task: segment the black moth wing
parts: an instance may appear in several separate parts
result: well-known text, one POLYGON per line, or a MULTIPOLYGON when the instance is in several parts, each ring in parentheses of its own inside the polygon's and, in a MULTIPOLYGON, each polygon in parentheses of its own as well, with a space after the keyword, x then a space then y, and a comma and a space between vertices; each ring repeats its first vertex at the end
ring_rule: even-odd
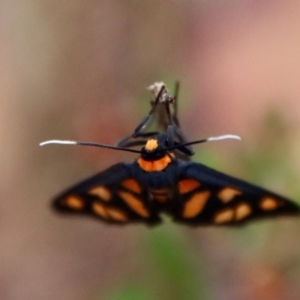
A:
POLYGON ((82 215, 83 214, 93 216, 107 223, 122 224, 137 222, 143 222, 149 225, 155 224, 161 221, 156 211, 147 200, 148 199, 146 189, 139 183, 138 179, 132 176, 132 172, 133 164, 119 163, 77 184, 54 199, 53 204, 54 209, 59 212, 82 215))
POLYGON ((195 163, 182 163, 179 165, 180 171, 180 177, 177 188, 178 192, 178 199, 176 199, 176 210, 174 213, 174 221, 192 225, 239 225, 253 219, 279 216, 284 215, 299 215, 299 206, 287 199, 274 193, 241 180, 212 169, 201 164, 195 163))

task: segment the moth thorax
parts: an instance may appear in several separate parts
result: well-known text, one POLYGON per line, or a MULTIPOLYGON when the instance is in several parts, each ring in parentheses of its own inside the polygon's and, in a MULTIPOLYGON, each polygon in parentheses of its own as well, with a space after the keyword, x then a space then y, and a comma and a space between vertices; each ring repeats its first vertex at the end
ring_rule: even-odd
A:
POLYGON ((162 156, 158 157, 142 157, 138 158, 137 162, 140 168, 146 172, 158 172, 162 171, 168 167, 168 165, 172 162, 172 158, 167 154, 163 154, 162 156))
POLYGON ((145 146, 145 150, 148 152, 152 152, 156 150, 158 147, 158 141, 155 139, 149 139, 146 144, 145 146))

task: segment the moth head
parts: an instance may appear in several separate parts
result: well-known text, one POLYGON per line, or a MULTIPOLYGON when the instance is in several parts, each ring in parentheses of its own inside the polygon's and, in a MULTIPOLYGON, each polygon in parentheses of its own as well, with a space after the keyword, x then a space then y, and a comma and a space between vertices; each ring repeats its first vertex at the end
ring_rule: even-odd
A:
POLYGON ((146 160, 156 160, 166 155, 165 144, 164 142, 165 138, 163 133, 162 135, 158 135, 147 140, 146 144, 145 145, 141 150, 141 157, 146 160))

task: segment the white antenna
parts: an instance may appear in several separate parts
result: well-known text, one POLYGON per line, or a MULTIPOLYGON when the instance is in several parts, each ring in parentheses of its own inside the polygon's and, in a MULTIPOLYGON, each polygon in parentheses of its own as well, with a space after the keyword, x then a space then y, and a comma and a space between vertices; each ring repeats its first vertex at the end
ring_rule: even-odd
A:
POLYGON ((211 137, 207 138, 207 141, 215 141, 229 139, 235 139, 239 140, 243 139, 241 137, 237 135, 227 134, 228 135, 224 135, 213 137, 211 137))
POLYGON ((47 140, 49 141, 45 141, 39 144, 39 146, 42 146, 50 144, 60 144, 71 145, 75 145, 78 143, 75 141, 59 140, 47 140))
POLYGON ((223 135, 214 137, 210 137, 205 139, 197 140, 190 142, 185 143, 176 145, 172 147, 170 147, 164 150, 170 150, 178 148, 183 146, 187 146, 197 144, 213 141, 216 141, 228 139, 234 139, 241 140, 241 137, 237 135, 227 134, 228 135, 223 135))
MULTIPOLYGON (((103 144, 91 142, 76 141, 60 140, 49 140, 43 142, 38 145, 43 146, 51 144, 70 145, 92 146, 110 149, 119 150, 136 153, 141 153, 141 151, 122 147, 114 146, 103 144)), ((219 136, 206 138, 207 139, 198 140, 186 143, 180 144, 161 150, 162 151, 175 149, 180 147, 185 146, 202 143, 212 141, 216 141, 228 139, 234 139, 241 140, 241 137, 237 135, 227 134, 228 135, 223 135, 219 136)))
POLYGON ((141 153, 141 151, 136 150, 132 149, 115 146, 103 144, 92 142, 76 141, 58 140, 47 140, 49 141, 45 141, 39 144, 39 146, 42 146, 52 144, 69 145, 73 145, 90 146, 99 147, 109 149, 118 150, 136 153, 141 153))

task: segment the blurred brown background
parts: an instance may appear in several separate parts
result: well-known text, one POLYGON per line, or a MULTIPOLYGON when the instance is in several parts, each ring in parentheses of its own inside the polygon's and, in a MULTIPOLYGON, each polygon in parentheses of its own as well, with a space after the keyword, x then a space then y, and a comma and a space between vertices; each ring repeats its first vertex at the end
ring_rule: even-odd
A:
POLYGON ((224 300, 247 299, 300 299, 300 222, 297 218, 269 220, 250 224, 240 229, 202 228, 192 229, 169 222, 151 230, 141 225, 111 227, 88 218, 57 216, 49 208, 51 197, 68 186, 119 161, 134 160, 134 155, 84 147, 52 146, 38 148, 38 142, 54 138, 93 141, 112 144, 131 131, 148 110, 150 95, 144 88, 155 81, 164 80, 172 87, 175 79, 181 80, 180 105, 180 120, 185 133, 192 139, 228 133, 240 134, 243 142, 227 141, 198 146, 195 160, 276 191, 300 202, 299 170, 300 130, 300 4, 296 1, 199 1, 19 1, 1 0, 0 5, 0 80, 1 114, 0 123, 1 145, 0 266, 0 299, 78 300, 83 299, 216 299, 224 300))

